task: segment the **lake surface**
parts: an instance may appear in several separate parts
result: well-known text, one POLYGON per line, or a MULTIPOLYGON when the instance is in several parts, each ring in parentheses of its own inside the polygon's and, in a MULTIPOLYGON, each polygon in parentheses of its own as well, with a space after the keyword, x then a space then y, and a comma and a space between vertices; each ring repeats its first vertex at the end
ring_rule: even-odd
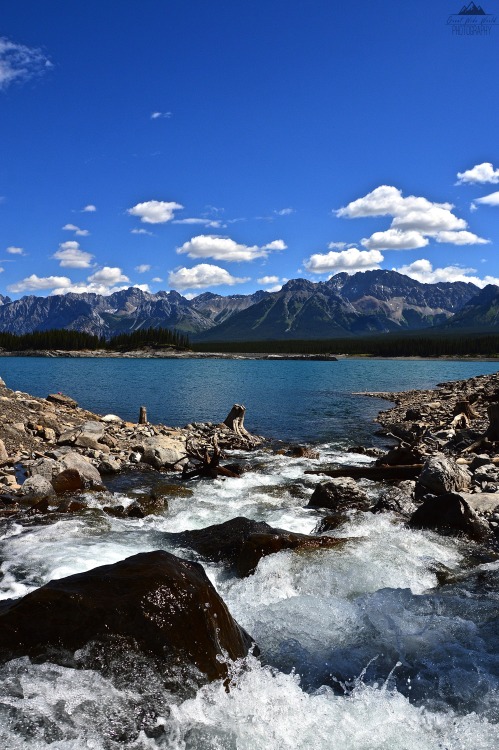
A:
POLYGON ((274 438, 322 442, 345 439, 360 442, 372 433, 371 423, 379 410, 389 407, 386 401, 366 399, 351 394, 366 391, 396 391, 434 387, 439 382, 466 378, 499 371, 499 363, 431 360, 342 360, 335 362, 304 361, 128 359, 63 359, 18 357, 0 359, 0 375, 9 387, 43 397, 50 393, 60 391, 76 399, 80 406, 101 414, 114 413, 130 421, 137 421, 140 405, 147 405, 149 422, 183 426, 190 422, 223 421, 233 403, 243 403, 247 408, 246 424, 250 431, 274 438))
MULTIPOLYGON (((132 682, 117 671, 106 678, 95 670, 15 659, 0 667, 0 746, 14 750, 430 750, 497 750, 499 746, 499 561, 479 564, 470 554, 469 544, 429 532, 409 529, 390 514, 357 513, 331 534, 351 539, 342 548, 302 554, 285 551, 263 558, 253 575, 239 580, 218 564, 201 561, 209 577, 240 624, 252 634, 262 653, 258 660, 251 656, 235 665, 229 693, 221 682, 210 683, 187 699, 165 689, 161 673, 140 663, 132 682), (438 586, 437 570, 461 574, 455 583, 438 586)), ((171 496, 168 511, 140 519, 120 519, 105 514, 103 506, 132 503, 134 493, 147 492, 146 475, 139 476, 131 493, 88 493, 86 511, 43 519, 4 520, 0 524, 0 599, 20 597, 50 580, 118 561, 136 553, 159 549, 196 559, 190 551, 170 547, 166 533, 204 527, 242 515, 293 531, 311 534, 322 514, 305 506, 321 476, 306 475, 305 470, 335 463, 363 463, 372 460, 347 449, 372 435, 375 412, 388 403, 350 395, 353 391, 414 389, 497 370, 497 364, 481 362, 371 361, 312 362, 4 359, 0 362, 0 373, 10 387, 43 396, 52 391, 64 391, 97 413, 114 412, 136 421, 139 404, 147 404, 151 420, 169 423, 222 419, 235 400, 248 406, 248 427, 264 434, 317 442, 321 458, 307 461, 259 450, 251 458, 251 469, 237 479, 188 483, 194 494, 189 498, 171 496)), ((380 486, 364 480, 361 485, 375 501, 380 486)))

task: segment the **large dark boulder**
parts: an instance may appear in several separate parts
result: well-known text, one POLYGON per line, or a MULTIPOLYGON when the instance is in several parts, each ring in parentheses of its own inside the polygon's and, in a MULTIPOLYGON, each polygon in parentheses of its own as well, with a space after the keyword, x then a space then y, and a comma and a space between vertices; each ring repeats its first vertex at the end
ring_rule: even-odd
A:
POLYGON ((226 522, 210 526, 203 529, 167 534, 169 542, 193 549, 207 560, 226 563, 238 576, 246 576, 254 572, 261 558, 284 549, 305 550, 328 548, 341 545, 348 540, 306 535, 272 527, 265 523, 251 520, 244 517, 237 517, 226 522))
POLYGON ((167 533, 168 541, 180 546, 192 549, 205 559, 214 562, 222 562, 232 567, 237 567, 237 561, 243 545, 250 535, 254 533, 267 533, 272 531, 272 527, 264 522, 259 522, 243 517, 237 517, 223 523, 211 525, 201 529, 189 530, 178 533, 167 533))
POLYGON ((163 550, 135 555, 115 564, 102 566, 89 571, 51 582, 20 599, 0 604, 0 652, 4 660, 26 655, 37 660, 56 660, 57 654, 72 653, 90 644, 126 654, 131 650, 159 659, 166 676, 191 668, 203 674, 200 680, 226 678, 228 669, 224 656, 233 660, 246 655, 251 644, 251 638, 234 620, 199 563, 183 560, 163 550))
POLYGON ((414 528, 424 528, 433 529, 442 533, 462 533, 478 541, 483 540, 490 536, 489 526, 481 520, 462 496, 456 493, 448 493, 438 496, 428 496, 412 515, 409 524, 414 528))

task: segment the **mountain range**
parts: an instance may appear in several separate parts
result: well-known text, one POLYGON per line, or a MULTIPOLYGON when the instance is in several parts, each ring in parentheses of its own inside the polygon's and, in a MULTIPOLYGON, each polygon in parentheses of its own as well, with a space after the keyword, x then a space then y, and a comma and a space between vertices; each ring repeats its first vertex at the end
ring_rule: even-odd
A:
POLYGON ((334 338, 353 335, 434 328, 445 330, 493 329, 499 327, 499 287, 490 285, 482 289, 471 283, 453 282, 425 284, 393 271, 376 270, 351 274, 339 273, 327 281, 315 283, 304 279, 289 280, 278 292, 257 291, 253 294, 223 296, 207 292, 190 300, 175 291, 148 293, 133 287, 107 296, 71 293, 46 297, 27 296, 15 301, 0 295, 0 330, 19 334, 55 328, 78 330, 109 338, 116 334, 149 327, 166 327, 189 334, 193 341, 207 342, 334 338))

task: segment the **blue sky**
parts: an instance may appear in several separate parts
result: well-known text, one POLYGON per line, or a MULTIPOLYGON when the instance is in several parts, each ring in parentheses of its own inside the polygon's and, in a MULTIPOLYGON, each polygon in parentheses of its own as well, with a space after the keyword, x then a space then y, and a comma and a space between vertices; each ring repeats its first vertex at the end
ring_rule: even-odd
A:
POLYGON ((154 291, 174 288, 187 296, 207 291, 230 294, 277 288, 288 278, 323 280, 338 272, 394 267, 424 282, 470 278, 477 283, 499 282, 499 95, 499 0, 484 0, 491 33, 456 33, 447 20, 463 6, 461 0, 443 0, 429 5, 409 0, 345 3, 328 1, 128 0, 121 1, 3 0, 0 19, 0 293, 16 297, 89 290, 103 293, 137 284, 154 291))

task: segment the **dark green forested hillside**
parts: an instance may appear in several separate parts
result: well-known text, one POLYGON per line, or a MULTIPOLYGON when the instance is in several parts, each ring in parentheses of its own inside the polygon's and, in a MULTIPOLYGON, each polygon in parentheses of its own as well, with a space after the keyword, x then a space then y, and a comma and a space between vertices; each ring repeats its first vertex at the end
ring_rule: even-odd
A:
POLYGON ((124 351, 149 347, 173 347, 182 349, 189 348, 190 344, 187 336, 171 330, 162 328, 149 328, 128 333, 120 334, 108 340, 85 332, 63 329, 55 329, 44 331, 38 331, 22 335, 0 332, 0 348, 6 351, 50 350, 75 351, 105 349, 111 351, 124 351))

